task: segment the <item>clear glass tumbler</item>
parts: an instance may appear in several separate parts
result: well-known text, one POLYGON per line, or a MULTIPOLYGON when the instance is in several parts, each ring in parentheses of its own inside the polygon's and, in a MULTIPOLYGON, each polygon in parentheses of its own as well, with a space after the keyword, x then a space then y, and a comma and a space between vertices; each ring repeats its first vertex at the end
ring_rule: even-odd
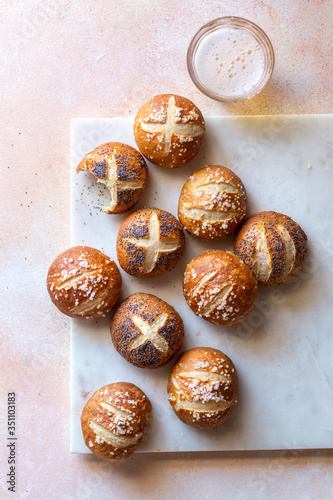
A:
POLYGON ((193 38, 187 51, 187 67, 193 82, 202 92, 212 99, 229 102, 245 100, 254 96, 262 90, 272 75, 275 60, 273 47, 269 39, 262 29, 250 21, 236 17, 223 17, 210 22, 202 27, 193 38))

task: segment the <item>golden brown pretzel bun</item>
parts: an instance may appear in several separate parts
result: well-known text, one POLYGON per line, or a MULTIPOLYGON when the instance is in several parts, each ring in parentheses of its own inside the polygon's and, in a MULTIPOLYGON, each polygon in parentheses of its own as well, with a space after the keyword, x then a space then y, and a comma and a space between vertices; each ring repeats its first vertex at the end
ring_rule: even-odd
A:
POLYGON ((259 212, 251 216, 243 225, 237 235, 234 246, 234 251, 253 272, 261 285, 276 285, 288 282, 300 272, 304 262, 307 250, 307 236, 300 226, 288 216, 272 211, 259 212))
POLYGON ((186 181, 181 191, 178 208, 178 216, 181 223, 190 234, 205 239, 209 239, 222 238, 229 235, 234 232, 244 219, 246 215, 247 205, 247 195, 243 184, 239 177, 229 169, 223 166, 213 165, 209 165, 193 173, 186 181))
POLYGON ((170 94, 162 94, 154 97, 144 104, 138 112, 135 118, 134 129, 134 137, 139 150, 151 162, 157 165, 171 168, 178 167, 192 160, 199 151, 201 147, 205 130, 205 123, 201 111, 188 99, 181 96, 170 94))
POLYGON ((87 154, 77 167, 77 174, 81 171, 88 170, 96 177, 98 182, 102 183, 110 190, 111 198, 109 206, 103 209, 104 213, 115 214, 123 213, 131 209, 141 198, 146 187, 148 176, 148 169, 145 161, 141 154, 134 148, 126 144, 115 142, 109 142, 96 147, 94 150, 87 154))
POLYGON ((183 230, 178 220, 171 213, 155 208, 142 208, 129 215, 123 222, 118 232, 117 241, 117 253, 120 266, 128 273, 134 276, 141 277, 149 277, 158 275, 172 270, 178 262, 182 255, 185 241, 183 230))
POLYGON ((184 329, 183 322, 180 316, 172 306, 155 296, 150 294, 142 293, 135 293, 126 299, 118 308, 113 315, 111 322, 111 337, 116 350, 129 362, 141 368, 157 368, 166 364, 182 346, 184 334, 184 329))
POLYGON ((244 320, 251 312, 255 303, 258 291, 257 282, 249 268, 235 255, 229 252, 211 250, 202 253, 192 259, 186 267, 183 279, 183 290, 185 298, 189 306, 195 314, 212 323, 229 326, 244 320))
POLYGON ((231 359, 222 352, 216 349, 205 347, 198 347, 183 353, 174 366, 170 374, 167 389, 170 404, 179 419, 186 424, 202 429, 213 427, 223 422, 230 414, 237 400, 238 382, 236 371, 231 359))
POLYGON ((92 319, 104 316, 111 311, 120 298, 122 279, 116 263, 97 249, 86 246, 77 246, 69 249, 59 255, 50 266, 47 277, 47 288, 52 301, 61 312, 71 317, 78 318, 92 319))
POLYGON ((143 391, 133 384, 124 382, 117 382, 105 386, 96 391, 86 404, 81 415, 81 424, 84 440, 87 447, 96 455, 105 460, 120 460, 125 459, 132 455, 137 447, 142 442, 146 430, 151 409, 151 403, 143 391))

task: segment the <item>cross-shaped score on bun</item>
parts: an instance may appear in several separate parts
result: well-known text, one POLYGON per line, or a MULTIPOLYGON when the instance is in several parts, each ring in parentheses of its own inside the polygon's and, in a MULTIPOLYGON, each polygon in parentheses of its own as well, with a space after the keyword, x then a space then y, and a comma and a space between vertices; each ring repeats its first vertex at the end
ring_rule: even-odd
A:
POLYGON ((166 364, 181 347, 183 342, 184 332, 184 328, 182 320, 180 316, 172 306, 154 295, 139 292, 130 296, 124 301, 120 305, 113 315, 110 326, 111 338, 114 346, 120 355, 124 357, 127 361, 141 368, 157 368, 166 364))
POLYGON ((97 182, 104 184, 109 189, 111 198, 109 205, 102 210, 106 213, 111 214, 124 213, 134 206, 141 198, 146 187, 148 175, 148 169, 143 157, 136 149, 126 144, 115 142, 111 142, 100 145, 91 152, 87 154, 77 167, 77 173, 87 170, 97 178, 97 182))
MULTIPOLYGON (((187 138, 186 142, 191 142, 191 138, 201 136, 203 132, 202 126, 185 123, 179 123, 179 118, 177 121, 175 101, 175 97, 171 95, 167 103, 166 112, 164 116, 162 116, 163 122, 145 121, 148 119, 143 119, 140 124, 142 130, 151 134, 161 134, 162 138, 160 142, 164 143, 164 156, 168 155, 172 145, 171 140, 173 135, 183 138, 187 138)), ((150 119, 154 120, 154 115, 152 115, 150 119)))
POLYGON ((125 219, 120 227, 117 238, 117 253, 119 263, 124 270, 133 276, 144 277, 155 276, 171 270, 177 263, 182 255, 185 241, 182 228, 178 220, 171 213, 155 208, 144 208, 134 212, 125 219))
POLYGON ((143 344, 147 341, 151 342, 155 348, 162 352, 166 352, 168 349, 168 342, 159 334, 159 330, 165 323, 168 317, 168 314, 165 313, 161 314, 150 324, 141 317, 137 315, 133 314, 131 318, 133 322, 141 332, 139 335, 132 340, 128 347, 129 351, 135 349, 143 344))
POLYGON ((202 144, 205 127, 203 116, 199 109, 189 100, 181 96, 170 94, 162 94, 154 97, 144 105, 138 112, 135 119, 134 130, 134 134, 137 145, 142 154, 153 163, 158 165, 172 168, 177 167, 191 160, 198 152, 202 144))
MULTIPOLYGON (((125 190, 135 190, 143 188, 143 181, 137 180, 122 180, 118 178, 117 171, 118 167, 115 155, 112 153, 111 157, 106 159, 106 163, 107 165, 105 178, 98 179, 98 181, 104 184, 109 190, 111 195, 111 199, 110 203, 108 207, 103 210, 106 212, 113 212, 118 202, 118 191, 125 190)), ((97 172, 93 169, 93 173, 97 172)))
POLYGON ((148 223, 148 236, 143 238, 124 238, 125 242, 129 242, 136 246, 142 247, 145 249, 144 254, 144 260, 142 270, 142 274, 148 274, 152 272, 155 266, 160 253, 176 251, 182 243, 175 237, 161 239, 160 234, 160 226, 157 214, 153 212, 150 217, 148 223))

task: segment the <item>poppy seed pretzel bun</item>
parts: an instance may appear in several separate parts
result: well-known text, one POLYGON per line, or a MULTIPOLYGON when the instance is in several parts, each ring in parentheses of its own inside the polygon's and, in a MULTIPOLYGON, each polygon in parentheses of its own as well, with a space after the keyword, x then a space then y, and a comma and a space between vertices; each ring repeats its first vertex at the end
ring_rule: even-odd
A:
POLYGON ((233 233, 245 218, 247 207, 247 195, 243 184, 239 177, 229 169, 223 166, 213 165, 209 165, 191 174, 185 183, 181 191, 178 207, 178 216, 180 221, 186 230, 192 235, 200 238, 207 239, 223 238, 233 233))
POLYGON ((138 112, 135 118, 134 129, 134 137, 139 150, 149 161, 157 165, 171 168, 178 167, 188 162, 194 158, 199 151, 201 147, 205 130, 205 123, 201 111, 188 99, 181 96, 170 94, 162 94, 154 97, 144 104, 138 112))
POLYGON ((94 150, 87 154, 77 167, 77 172, 88 170, 97 178, 97 182, 103 183, 110 190, 111 200, 109 206, 103 209, 104 212, 110 214, 118 214, 126 212, 132 208, 142 197, 147 184, 148 174, 148 169, 145 161, 141 154, 134 148, 126 144, 115 142, 109 142, 96 147, 94 150))
POLYGON ((132 455, 143 439, 147 426, 150 413, 152 408, 149 400, 142 390, 133 384, 124 382, 117 382, 105 386, 96 391, 86 404, 81 415, 81 424, 84 440, 86 445, 94 454, 103 459, 108 460, 120 460, 125 459, 132 455))
POLYGON ((307 236, 300 226, 288 216, 272 211, 258 212, 245 221, 237 235, 234 246, 234 251, 253 272, 261 285, 276 285, 288 282, 296 276, 300 271, 304 262, 307 250, 307 236))
POLYGON ((166 364, 183 345, 184 329, 183 322, 180 316, 172 306, 155 296, 147 293, 135 293, 126 299, 118 308, 113 315, 111 322, 111 337, 114 345, 119 354, 123 356, 126 360, 136 366, 143 368, 157 368, 166 364))
POLYGON ((117 253, 120 266, 128 273, 134 276, 141 277, 149 277, 159 275, 172 270, 177 264, 183 253, 185 241, 183 230, 178 220, 170 213, 157 208, 142 208, 129 215, 123 222, 119 229, 117 239, 117 253))
POLYGON ((111 311, 120 298, 122 279, 116 263, 97 249, 86 246, 77 246, 69 249, 59 255, 50 266, 47 277, 47 287, 51 300, 61 312, 74 318, 92 319, 104 316, 111 311))
POLYGON ((201 429, 210 428, 220 424, 229 416, 237 400, 238 388, 238 381, 236 371, 231 359, 222 352, 216 349, 205 347, 198 347, 183 353, 174 366, 169 377, 167 389, 170 404, 178 418, 186 424, 201 429))
POLYGON ((256 301, 258 292, 257 281, 248 267, 243 263, 239 257, 229 252, 208 250, 193 258, 186 267, 183 279, 183 288, 184 296, 189 306, 195 314, 212 323, 222 325, 230 326, 246 319, 251 312, 256 301))

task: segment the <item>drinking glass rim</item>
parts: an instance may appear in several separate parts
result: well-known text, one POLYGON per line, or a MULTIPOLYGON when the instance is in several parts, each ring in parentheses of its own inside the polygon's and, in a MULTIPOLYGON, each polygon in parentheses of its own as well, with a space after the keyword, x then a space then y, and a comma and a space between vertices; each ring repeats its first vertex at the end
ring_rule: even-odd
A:
POLYGON ((201 27, 192 38, 187 51, 187 69, 192 80, 199 90, 212 99, 224 102, 233 102, 246 100, 258 94, 264 87, 272 75, 275 63, 275 56, 272 44, 266 33, 255 23, 247 19, 235 16, 226 16, 212 20, 201 27), (230 24, 232 27, 244 29, 252 34, 263 50, 265 58, 265 67, 261 77, 253 89, 237 97, 219 94, 209 89, 201 83, 200 79, 198 78, 194 62, 194 57, 202 39, 209 33, 215 31, 218 27, 230 24))

